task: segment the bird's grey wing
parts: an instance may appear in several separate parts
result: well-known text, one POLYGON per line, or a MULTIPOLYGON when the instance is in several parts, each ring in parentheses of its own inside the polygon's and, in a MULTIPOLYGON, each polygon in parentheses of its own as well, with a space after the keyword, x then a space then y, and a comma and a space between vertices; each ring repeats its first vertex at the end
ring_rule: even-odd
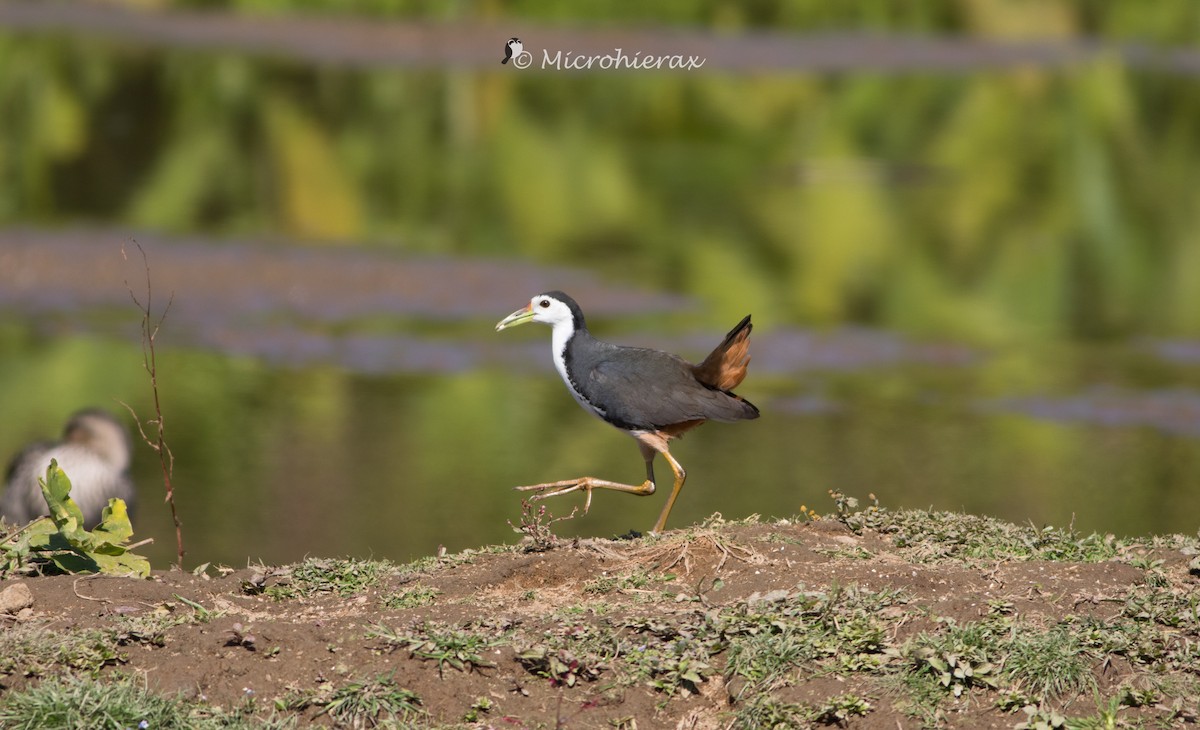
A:
POLYGON ((51 442, 36 442, 23 448, 12 460, 6 468, 4 493, 0 497, 0 514, 8 520, 18 524, 23 524, 45 512, 45 502, 37 482, 39 469, 45 460, 46 455, 55 445, 51 442))
POLYGON ((671 354, 652 350, 634 350, 621 357, 601 360, 594 364, 587 376, 588 390, 601 403, 605 403, 608 418, 623 424, 644 428, 657 428, 698 419, 731 419, 739 417, 740 406, 730 407, 738 401, 723 393, 706 387, 695 380, 691 364, 671 354))

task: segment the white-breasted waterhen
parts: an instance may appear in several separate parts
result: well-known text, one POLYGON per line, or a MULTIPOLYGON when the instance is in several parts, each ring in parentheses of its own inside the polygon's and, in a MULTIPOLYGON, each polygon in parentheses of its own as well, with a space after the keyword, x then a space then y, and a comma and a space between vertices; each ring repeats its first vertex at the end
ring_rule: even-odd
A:
POLYGON ((27 446, 13 458, 7 470, 5 491, 0 497, 0 516, 12 523, 23 524, 48 513, 48 507, 38 482, 38 478, 44 478, 51 459, 55 459, 72 482, 71 498, 83 513, 85 526, 89 528, 98 524, 110 498, 122 498, 131 512, 134 506, 135 489, 128 472, 132 455, 132 444, 128 432, 119 420, 106 411, 94 408, 78 411, 69 418, 59 442, 37 442, 27 446))
POLYGON ((583 408, 637 440, 646 465, 646 481, 639 485, 622 484, 589 476, 515 488, 539 493, 534 500, 581 490, 586 491, 585 512, 589 509, 594 488, 611 489, 643 496, 653 494, 656 488, 653 466, 654 455, 661 452, 674 473, 674 487, 652 531, 661 533, 687 475, 684 469, 668 451, 668 441, 709 420, 730 422, 759 417, 758 408, 731 391, 744 380, 750 358, 748 352, 751 319, 748 314, 698 366, 672 354, 647 348, 619 346, 595 339, 589 332, 580 306, 560 290, 535 295, 527 306, 507 316, 495 326, 497 331, 529 322, 547 323, 552 326, 552 354, 555 366, 570 391, 583 408))

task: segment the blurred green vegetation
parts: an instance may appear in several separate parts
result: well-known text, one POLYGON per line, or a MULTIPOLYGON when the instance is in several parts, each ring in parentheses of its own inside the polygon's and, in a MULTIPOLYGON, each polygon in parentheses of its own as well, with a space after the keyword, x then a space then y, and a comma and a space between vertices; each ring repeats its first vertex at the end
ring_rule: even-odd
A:
POLYGON ((314 13, 416 20, 451 21, 523 21, 570 25, 590 24, 672 26, 702 26, 724 31, 760 29, 808 32, 825 32, 851 29, 911 33, 944 33, 985 37, 1056 37, 1091 36, 1168 43, 1193 43, 1200 37, 1200 8, 1187 0, 1147 3, 1142 0, 926 0, 918 3, 905 0, 868 0, 854 3, 819 0, 698 0, 692 3, 667 0, 618 4, 601 0, 578 0, 569 4, 547 0, 450 0, 434 3, 417 0, 279 0, 107 0, 112 3, 135 8, 223 10, 259 14, 314 13))
MULTIPOLYGON (((1200 335, 1200 137, 1194 133, 1200 88, 1189 75, 1132 69, 1111 58, 1060 68, 934 74, 720 74, 533 73, 329 68, 240 55, 132 49, 99 41, 6 35, 0 40, 0 191, 0 225, 101 223, 221 236, 260 235, 402 247, 405 251, 524 256, 540 262, 574 264, 634 284, 698 295, 722 321, 749 311, 772 311, 770 322, 861 323, 988 342, 1028 337, 1109 337, 1136 334, 1200 335)), ((763 13, 846 14, 919 5, 864 4, 856 11, 765 3, 763 13)), ((1078 3, 1071 26, 1078 32, 1125 9, 1078 3)), ((904 11, 952 29, 948 10, 904 11)), ((1151 17, 1173 17, 1192 5, 1167 4, 1151 17)), ((727 13, 734 5, 710 2, 694 12, 727 13)), ((384 3, 401 15, 408 4, 384 3)), ((1042 3, 1015 3, 1031 12, 1042 3)))

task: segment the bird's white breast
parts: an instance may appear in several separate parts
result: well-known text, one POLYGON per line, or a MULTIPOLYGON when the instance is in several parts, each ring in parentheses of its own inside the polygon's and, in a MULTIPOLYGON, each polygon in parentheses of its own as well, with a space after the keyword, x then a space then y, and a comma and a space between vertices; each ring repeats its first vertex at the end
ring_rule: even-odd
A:
MULTIPOLYGON (((552 337, 552 354, 555 367, 571 394, 584 409, 602 419, 606 413, 588 401, 578 390, 567 371, 566 362, 566 348, 571 338, 575 333, 573 325, 570 321, 560 321, 553 324, 552 337)), ((586 374, 579 374, 578 377, 586 377, 586 374)))

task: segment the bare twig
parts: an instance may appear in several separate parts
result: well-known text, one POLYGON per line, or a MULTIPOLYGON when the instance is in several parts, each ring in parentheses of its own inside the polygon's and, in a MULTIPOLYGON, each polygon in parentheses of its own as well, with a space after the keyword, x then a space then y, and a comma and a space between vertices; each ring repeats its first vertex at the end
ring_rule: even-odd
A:
POLYGON ((106 598, 89 596, 81 593, 78 588, 79 582, 83 580, 91 580, 99 576, 96 575, 89 575, 76 578, 72 585, 74 593, 77 597, 84 600, 105 603, 111 603, 112 601, 106 598))
MULTIPOLYGON (((146 421, 144 425, 153 427, 149 435, 133 408, 126 403, 121 402, 134 418, 143 441, 158 454, 163 476, 165 491, 165 502, 169 503, 177 540, 177 567, 182 569, 185 552, 183 544, 182 525, 174 499, 174 489, 172 481, 174 458, 166 440, 164 419, 158 387, 155 342, 160 328, 173 302, 173 293, 156 321, 152 314, 152 300, 153 296, 148 258, 142 246, 134 240, 143 262, 146 282, 146 294, 144 303, 137 297, 127 279, 125 283, 134 303, 142 313, 141 329, 142 335, 143 365, 149 376, 155 413, 155 417, 146 421)), ((120 254, 127 260, 124 245, 120 254)))

